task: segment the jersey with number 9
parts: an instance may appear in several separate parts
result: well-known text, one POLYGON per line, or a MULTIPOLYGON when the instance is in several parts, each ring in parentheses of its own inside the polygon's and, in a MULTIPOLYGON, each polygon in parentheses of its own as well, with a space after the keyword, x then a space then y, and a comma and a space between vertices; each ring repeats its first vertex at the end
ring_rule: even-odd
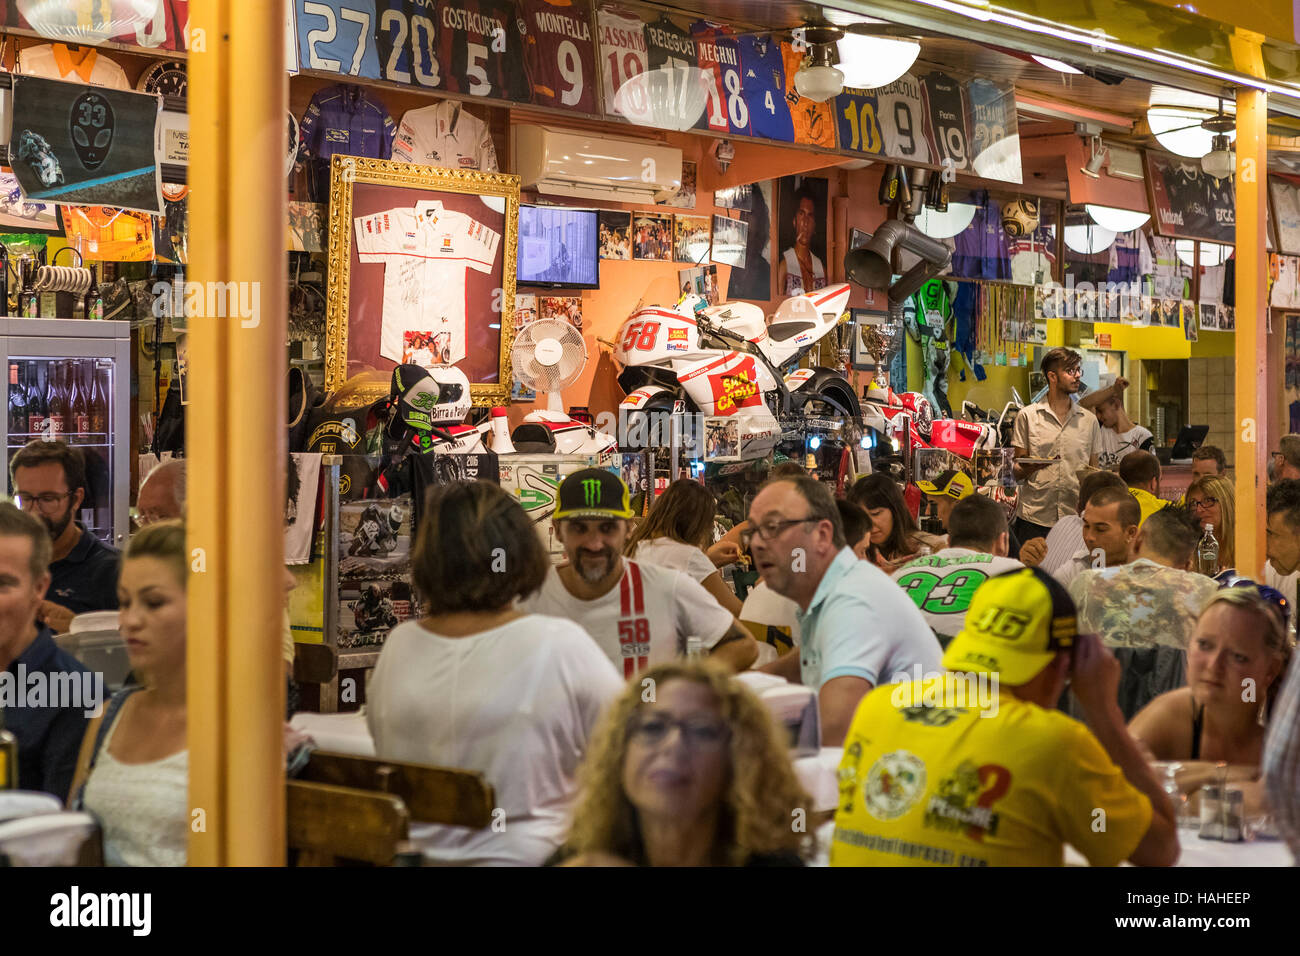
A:
POLYGON ((885 155, 891 158, 906 159, 924 163, 931 162, 929 146, 924 131, 924 114, 919 82, 913 74, 907 73, 892 83, 875 90, 878 103, 878 119, 881 128, 885 155))
POLYGON ((532 90, 532 100, 534 104, 591 113, 596 111, 596 87, 599 82, 595 66, 595 50, 590 18, 590 7, 572 0, 520 0, 519 8, 524 34, 524 54, 532 90))

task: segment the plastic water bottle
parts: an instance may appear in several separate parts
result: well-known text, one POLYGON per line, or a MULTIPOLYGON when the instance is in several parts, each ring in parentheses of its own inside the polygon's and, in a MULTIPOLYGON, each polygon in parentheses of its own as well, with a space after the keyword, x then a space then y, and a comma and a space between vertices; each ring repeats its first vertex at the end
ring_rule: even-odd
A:
POLYGON ((1213 525, 1207 524, 1203 535, 1198 545, 1197 551, 1198 569, 1200 573, 1212 576, 1218 573, 1219 567, 1219 545, 1213 533, 1213 525))

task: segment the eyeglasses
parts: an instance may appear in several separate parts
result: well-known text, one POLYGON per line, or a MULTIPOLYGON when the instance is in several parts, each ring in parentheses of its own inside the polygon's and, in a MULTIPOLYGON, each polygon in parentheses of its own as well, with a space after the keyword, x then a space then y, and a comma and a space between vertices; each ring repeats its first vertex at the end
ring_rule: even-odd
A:
POLYGON ((823 520, 812 516, 799 519, 789 519, 777 521, 769 521, 762 524, 751 524, 749 528, 741 533, 741 541, 744 548, 748 549, 752 538, 756 535, 764 541, 773 541, 789 527, 796 524, 823 520))
POLYGON ((1189 503, 1197 510, 1208 510, 1213 507, 1218 505, 1218 499, 1214 497, 1207 497, 1207 498, 1191 500, 1189 503))
POLYGON ((44 493, 37 495, 31 495, 23 493, 19 493, 14 496, 14 502, 21 509, 29 512, 36 507, 42 514, 54 514, 59 510, 60 504, 63 500, 71 497, 73 492, 60 494, 56 493, 44 493))
POLYGON ((730 729, 723 721, 706 718, 697 718, 680 720, 657 714, 635 719, 630 725, 630 737, 647 746, 657 746, 665 741, 674 726, 680 730, 682 739, 686 745, 696 750, 718 750, 725 744, 730 735, 730 729))
POLYGON ((1228 588, 1251 588, 1266 603, 1278 610, 1282 617, 1284 631, 1289 624, 1290 612, 1290 601, 1279 590, 1267 585, 1262 585, 1250 579, 1238 576, 1229 568, 1215 577, 1220 583, 1220 590, 1228 588))

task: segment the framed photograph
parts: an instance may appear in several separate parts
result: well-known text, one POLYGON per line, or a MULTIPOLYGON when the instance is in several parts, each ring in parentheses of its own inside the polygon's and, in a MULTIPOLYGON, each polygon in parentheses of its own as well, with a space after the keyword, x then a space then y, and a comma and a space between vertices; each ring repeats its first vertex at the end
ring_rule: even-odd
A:
POLYGON ((729 280, 728 299, 769 301, 772 297, 771 225, 774 181, 768 180, 742 188, 747 190, 745 205, 736 207, 742 210, 740 218, 746 225, 746 239, 743 265, 733 268, 729 280))
POLYGON ((1197 161, 1181 159, 1167 154, 1145 151, 1144 155, 1151 212, 1154 225, 1159 235, 1170 238, 1188 238, 1230 245, 1235 243, 1235 184, 1231 176, 1218 181, 1204 173, 1197 161))
POLYGON ((326 347, 326 390, 333 391, 359 372, 374 370, 384 373, 357 397, 376 399, 388 393, 388 374, 401 359, 408 332, 428 337, 433 356, 466 372, 475 405, 507 404, 510 394, 510 347, 513 336, 520 181, 518 176, 337 155, 331 161, 326 347))
POLYGON ((828 200, 828 179, 817 177, 797 175, 781 178, 778 183, 777 239, 775 266, 777 281, 776 293, 779 298, 815 291, 827 285, 826 255, 828 200))
POLYGON ((850 231, 849 248, 850 250, 863 248, 872 237, 872 233, 860 229, 852 228, 850 231))
POLYGON ((1271 220, 1276 237, 1274 241, 1276 251, 1285 254, 1300 255, 1300 186, 1291 182, 1270 177, 1268 182, 1271 205, 1271 220))
POLYGON ((692 210, 696 208, 697 197, 696 193, 697 171, 697 164, 689 161, 682 161, 681 185, 678 190, 673 196, 659 202, 658 205, 692 210))
POLYGON ((705 452, 704 457, 705 461, 734 459, 739 456, 739 431, 738 422, 734 415, 705 418, 705 452))
POLYGON ((1219 307, 1217 303, 1209 302, 1201 302, 1199 305, 1199 329, 1207 331, 1219 331, 1219 307))
POLYGON ((710 222, 708 217, 702 217, 677 215, 674 224, 674 259, 678 262, 696 264, 708 262, 710 249, 710 222))
POLYGON ((882 365, 886 365, 901 343, 895 338, 899 328, 889 322, 887 311, 856 308, 850 310, 851 322, 853 330, 852 339, 851 362, 853 369, 861 371, 873 371, 882 365))
POLYGON ((734 266, 744 266, 747 244, 748 224, 742 220, 714 214, 713 220, 712 262, 734 266))
POLYGON ((690 293, 698 294, 703 297, 712 305, 719 304, 717 273, 717 265, 709 264, 687 269, 679 270, 679 282, 683 296, 690 293))
POLYGON ((646 212, 636 212, 633 218, 632 249, 634 260, 660 261, 672 261, 672 244, 673 238, 672 215, 646 212))
POLYGON ((631 260, 632 254, 630 238, 631 234, 632 214, 624 211, 600 210, 598 214, 598 231, 599 255, 601 259, 620 260, 631 260))
POLYGON ((758 184, 747 184, 714 191, 714 205, 719 208, 730 209, 736 209, 748 212, 752 206, 752 192, 758 188, 758 184))

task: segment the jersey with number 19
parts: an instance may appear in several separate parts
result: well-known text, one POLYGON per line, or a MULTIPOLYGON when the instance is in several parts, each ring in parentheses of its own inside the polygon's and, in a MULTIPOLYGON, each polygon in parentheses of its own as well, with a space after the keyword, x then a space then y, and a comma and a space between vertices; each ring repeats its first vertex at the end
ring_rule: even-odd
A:
POLYGON ((913 74, 908 73, 888 85, 875 90, 879 106, 878 117, 884 142, 884 152, 889 158, 907 159, 924 163, 931 162, 929 147, 924 132, 924 114, 920 83, 913 74))
POLYGON ((526 32, 524 38, 525 61, 532 87, 534 104, 575 110, 587 113, 595 113, 595 86, 597 82, 594 58, 594 45, 589 17, 589 7, 574 0, 519 0, 519 10, 526 32))
POLYGON ((650 119, 648 89, 643 85, 634 84, 624 95, 625 102, 619 110, 615 97, 626 82, 647 72, 648 65, 644 23, 635 13, 612 7, 600 7, 597 12, 597 31, 600 47, 600 71, 602 82, 604 111, 606 115, 623 115, 635 122, 648 123, 650 119))
POLYGON ((779 45, 771 37, 741 36, 737 42, 740 53, 742 73, 742 95, 747 106, 751 124, 750 135, 785 142, 792 142, 794 137, 793 121, 785 97, 785 81, 784 66, 779 45))
POLYGON ((970 152, 967 140, 966 112, 961 84, 954 78, 940 71, 934 71, 923 77, 922 90, 928 106, 927 119, 929 129, 941 162, 950 159, 959 171, 969 168, 970 152))

